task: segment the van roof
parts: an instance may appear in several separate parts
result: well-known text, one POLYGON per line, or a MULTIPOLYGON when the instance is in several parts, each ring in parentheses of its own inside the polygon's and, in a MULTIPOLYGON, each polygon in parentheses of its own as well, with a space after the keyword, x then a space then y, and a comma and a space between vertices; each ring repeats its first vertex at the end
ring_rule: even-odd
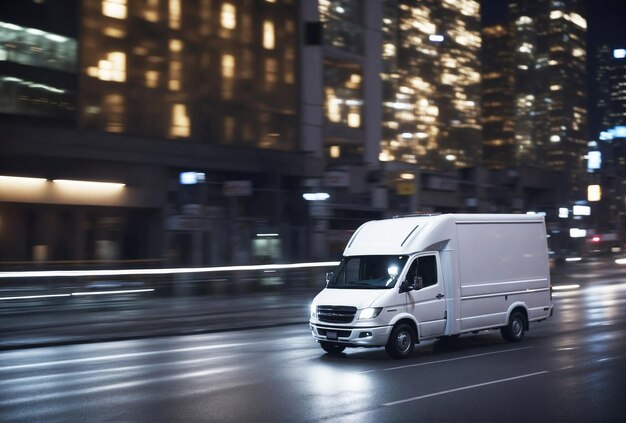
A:
POLYGON ((404 255, 427 249, 441 249, 454 235, 454 228, 456 223, 499 223, 544 222, 544 216, 520 214, 444 214, 438 215, 408 216, 367 222, 357 229, 348 243, 344 251, 345 256, 377 254, 404 255))

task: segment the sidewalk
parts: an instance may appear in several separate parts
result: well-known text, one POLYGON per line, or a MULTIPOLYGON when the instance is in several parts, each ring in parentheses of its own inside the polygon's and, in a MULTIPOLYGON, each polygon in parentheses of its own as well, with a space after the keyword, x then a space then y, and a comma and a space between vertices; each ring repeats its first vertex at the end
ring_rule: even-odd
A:
POLYGON ((317 292, 310 291, 238 295, 173 297, 139 296, 105 301, 86 298, 80 301, 62 302, 22 308, 0 309, 0 350, 27 348, 133 339, 153 337, 204 333, 296 324, 306 326, 309 316, 309 305, 317 292))

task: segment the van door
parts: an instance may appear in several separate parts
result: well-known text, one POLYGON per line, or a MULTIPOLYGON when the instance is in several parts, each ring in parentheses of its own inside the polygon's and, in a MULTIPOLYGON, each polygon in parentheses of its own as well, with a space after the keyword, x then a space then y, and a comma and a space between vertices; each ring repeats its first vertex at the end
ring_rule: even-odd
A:
POLYGON ((446 305, 443 279, 440 265, 439 254, 435 252, 418 255, 414 257, 407 273, 407 282, 411 284, 415 282, 415 289, 406 293, 406 298, 407 312, 411 313, 415 317, 419 324, 419 337, 422 338, 442 336, 444 334, 446 321, 446 305))

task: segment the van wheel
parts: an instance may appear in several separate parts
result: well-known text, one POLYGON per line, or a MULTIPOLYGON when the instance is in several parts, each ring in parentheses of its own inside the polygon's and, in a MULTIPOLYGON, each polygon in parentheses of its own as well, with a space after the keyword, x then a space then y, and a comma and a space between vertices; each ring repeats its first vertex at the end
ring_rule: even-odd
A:
POLYGON ((412 327, 407 324, 401 324, 393 328, 388 341, 385 347, 387 353, 393 358, 400 359, 409 357, 413 351, 416 340, 416 335, 412 327))
POLYGON ((323 350, 330 354, 339 354, 344 351, 346 347, 340 344, 328 342, 326 341, 320 341, 320 344, 323 350))
POLYGON ((507 341, 512 342, 517 342, 522 340, 525 334, 526 320, 525 316, 519 311, 514 311, 511 315, 507 326, 501 328, 501 334, 507 341))

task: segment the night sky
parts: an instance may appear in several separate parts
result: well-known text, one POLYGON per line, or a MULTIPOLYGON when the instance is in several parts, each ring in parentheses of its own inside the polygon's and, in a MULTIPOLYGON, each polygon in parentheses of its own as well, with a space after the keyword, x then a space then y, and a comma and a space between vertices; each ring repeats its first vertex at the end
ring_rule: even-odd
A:
MULTIPOLYGON (((607 42, 611 45, 617 46, 626 44, 626 0, 587 0, 586 3, 588 26, 588 42, 590 47, 595 47, 600 43, 607 42)), ((481 0, 482 18, 484 26, 502 22, 506 17, 506 11, 510 2, 507 0, 481 0)))

